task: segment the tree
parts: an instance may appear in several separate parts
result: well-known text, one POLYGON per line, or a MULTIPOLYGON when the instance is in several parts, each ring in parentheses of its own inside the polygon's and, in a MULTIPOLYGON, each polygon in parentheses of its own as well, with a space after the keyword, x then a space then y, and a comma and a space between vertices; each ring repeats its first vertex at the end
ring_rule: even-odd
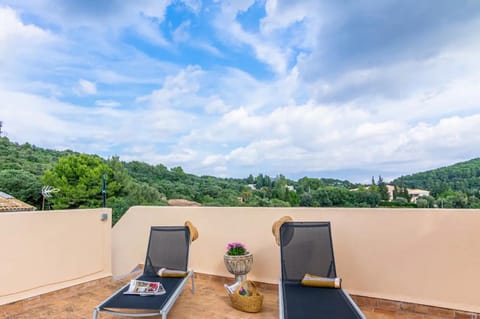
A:
POLYGON ((358 189, 360 190, 354 191, 352 193, 352 204, 357 207, 377 207, 381 201, 379 193, 370 189, 366 190, 358 189))
POLYGON ((321 187, 325 186, 322 180, 313 178, 303 177, 298 182, 297 192, 298 190, 299 194, 301 194, 305 192, 310 192, 316 190, 321 187))
POLYGON ((280 199, 278 200, 284 201, 286 200, 288 192, 287 186, 287 182, 286 178, 282 175, 279 175, 276 179, 274 185, 272 193, 273 193, 273 198, 280 199))
MULTIPOLYGON (((381 199, 381 200, 388 201, 390 198, 387 186, 382 177, 380 175, 378 178, 378 184, 377 182, 379 192, 381 199)), ((373 178, 372 179, 373 181, 373 178)))
POLYGON ((411 200, 411 195, 409 193, 407 188, 405 187, 404 186, 402 192, 400 196, 406 199, 407 199, 408 202, 412 201, 411 200))
POLYGON ((409 203, 411 200, 411 196, 409 193, 407 188, 402 186, 396 186, 395 184, 393 192, 393 199, 401 198, 406 199, 409 203))
POLYGON ((52 169, 46 171, 42 179, 43 184, 58 188, 59 192, 49 200, 54 209, 102 207, 102 175, 106 173, 107 179, 107 192, 108 196, 112 197, 116 195, 121 187, 114 181, 112 169, 101 158, 97 156, 81 154, 82 155, 69 155, 59 159, 52 169))
POLYGON ((396 199, 392 200, 392 204, 396 205, 397 206, 407 206, 409 202, 406 198, 402 197, 397 197, 396 199))
POLYGON ((468 203, 468 199, 466 194, 462 192, 459 192, 449 191, 442 194, 437 201, 437 205, 441 208, 467 208, 468 203))
POLYGON ((299 206, 300 202, 300 198, 296 191, 288 191, 287 194, 287 200, 290 204, 290 206, 295 207, 295 206, 299 206))
POLYGON ((269 206, 276 207, 290 207, 290 204, 287 202, 274 198, 275 199, 271 199, 270 204, 269 206))
POLYGON ((264 185, 262 186, 272 187, 273 183, 271 178, 269 177, 271 176, 265 175, 264 178, 264 185))
POLYGON ((309 207, 314 207, 315 205, 315 203, 312 195, 310 194, 312 193, 303 193, 300 197, 300 206, 309 207))
POLYGON ((421 197, 417 199, 416 204, 418 208, 426 208, 430 207, 427 205, 429 204, 427 199, 421 197))

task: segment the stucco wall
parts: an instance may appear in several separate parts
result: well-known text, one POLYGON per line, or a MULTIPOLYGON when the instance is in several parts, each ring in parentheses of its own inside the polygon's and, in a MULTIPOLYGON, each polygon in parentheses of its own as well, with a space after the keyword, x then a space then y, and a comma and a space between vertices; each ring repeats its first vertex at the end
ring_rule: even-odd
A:
POLYGON ((112 240, 113 273, 119 275, 128 272, 139 263, 144 263, 149 227, 153 225, 182 225, 188 218, 199 228, 200 238, 191 245, 190 267, 198 272, 226 276, 231 276, 225 269, 223 259, 226 243, 234 241, 244 242, 254 254, 254 266, 248 278, 265 282, 276 283, 280 274, 279 263, 279 250, 271 233, 271 227, 274 221, 285 215, 290 215, 296 220, 309 220, 330 221, 332 225, 334 248, 338 275, 343 278, 343 287, 353 294, 476 312, 480 312, 480 299, 477 294, 480 283, 480 210, 376 209, 264 208, 158 207, 132 207, 113 228, 112 240))
POLYGON ((111 209, 89 209, 84 210, 8 213, 0 213, 0 305, 81 283, 111 275, 111 209), (107 214, 108 220, 101 221, 101 214, 107 214))

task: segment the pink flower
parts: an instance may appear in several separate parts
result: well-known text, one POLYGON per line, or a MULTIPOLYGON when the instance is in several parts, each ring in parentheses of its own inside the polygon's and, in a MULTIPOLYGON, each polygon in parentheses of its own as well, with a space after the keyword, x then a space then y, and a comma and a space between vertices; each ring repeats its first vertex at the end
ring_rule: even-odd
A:
POLYGON ((229 255, 242 255, 246 254, 246 248, 244 244, 239 242, 231 242, 233 243, 228 243, 227 248, 226 246, 228 256, 229 255))

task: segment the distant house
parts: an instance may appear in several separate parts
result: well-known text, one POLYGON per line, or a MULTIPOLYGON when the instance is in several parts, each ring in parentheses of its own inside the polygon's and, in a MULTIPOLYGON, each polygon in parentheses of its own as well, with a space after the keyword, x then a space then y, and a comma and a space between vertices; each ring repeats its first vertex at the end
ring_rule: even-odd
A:
MULTIPOLYGON (((413 189, 407 188, 408 193, 410 196, 410 202, 415 203, 416 203, 418 198, 424 196, 429 196, 431 191, 419 189, 413 189)), ((387 187, 389 195, 389 199, 390 201, 393 200, 393 196, 394 186, 392 185, 387 185, 387 187)))
POLYGON ((30 211, 34 211, 36 208, 33 206, 23 202, 17 199, 10 195, 0 191, 0 212, 13 212, 30 211))
POLYGON ((393 200, 393 196, 394 186, 392 185, 386 185, 388 192, 389 197, 389 201, 392 201, 393 200))
POLYGON ((422 197, 423 196, 429 196, 431 191, 419 189, 407 189, 408 192, 411 197, 411 202, 412 202, 416 203, 418 198, 422 197))

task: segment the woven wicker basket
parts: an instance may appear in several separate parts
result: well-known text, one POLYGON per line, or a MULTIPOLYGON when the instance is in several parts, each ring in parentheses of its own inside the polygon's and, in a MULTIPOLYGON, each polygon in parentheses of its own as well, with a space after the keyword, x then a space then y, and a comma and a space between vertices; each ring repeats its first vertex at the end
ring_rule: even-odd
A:
POLYGON ((257 288, 254 282, 246 280, 231 294, 229 294, 230 299, 233 307, 239 310, 252 313, 259 312, 262 310, 263 298, 263 294, 259 293, 257 288), (239 293, 242 289, 248 292, 248 295, 243 295, 239 293))

